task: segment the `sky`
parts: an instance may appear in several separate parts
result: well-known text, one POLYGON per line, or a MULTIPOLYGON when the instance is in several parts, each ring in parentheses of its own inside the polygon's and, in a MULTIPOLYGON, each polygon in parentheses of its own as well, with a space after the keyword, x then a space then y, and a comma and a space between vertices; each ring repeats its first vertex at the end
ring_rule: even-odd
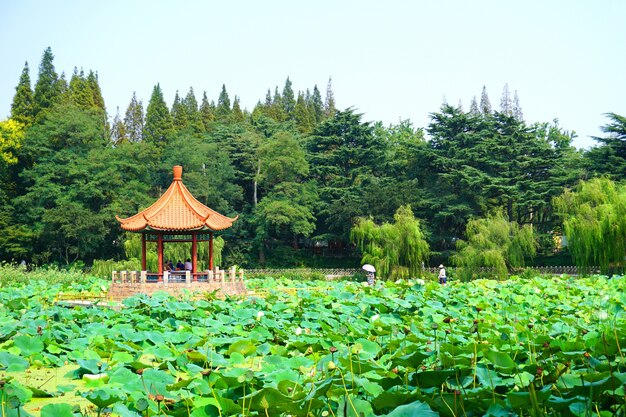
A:
POLYGON ((170 107, 177 90, 183 97, 192 86, 199 101, 203 91, 215 102, 224 83, 232 100, 237 94, 243 107, 250 109, 277 85, 281 91, 288 76, 296 92, 317 85, 324 97, 329 77, 338 108, 354 107, 366 121, 381 121, 386 125, 409 119, 415 127, 428 127, 431 113, 438 111, 443 101, 456 105, 460 100, 467 111, 473 95, 479 99, 485 85, 493 108, 498 110, 504 84, 518 93, 525 120, 530 123, 558 121, 560 128, 578 134, 573 145, 584 149, 596 144, 590 137, 603 135, 599 127, 608 123, 605 112, 626 115, 626 0, 583 1, 579 0, 472 1, 462 0, 421 1, 417 0, 302 1, 118 0, 96 1, 74 0, 0 0, 0 120, 9 117, 11 103, 25 60, 29 65, 33 88, 44 49, 51 46, 57 72, 71 76, 73 69, 96 70, 109 115, 114 116, 118 107, 122 117, 134 91, 146 108, 153 88, 158 82, 170 107))

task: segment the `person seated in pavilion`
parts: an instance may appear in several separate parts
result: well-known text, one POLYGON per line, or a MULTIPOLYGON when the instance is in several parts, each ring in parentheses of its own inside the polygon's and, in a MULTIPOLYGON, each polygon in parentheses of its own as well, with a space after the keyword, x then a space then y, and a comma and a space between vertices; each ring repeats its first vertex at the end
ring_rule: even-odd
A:
POLYGON ((184 265, 184 269, 188 271, 191 271, 193 267, 192 264, 191 259, 187 258, 184 265))
POLYGON ((184 270, 184 265, 181 260, 178 260, 177 264, 176 265, 176 269, 177 271, 181 271, 184 270))

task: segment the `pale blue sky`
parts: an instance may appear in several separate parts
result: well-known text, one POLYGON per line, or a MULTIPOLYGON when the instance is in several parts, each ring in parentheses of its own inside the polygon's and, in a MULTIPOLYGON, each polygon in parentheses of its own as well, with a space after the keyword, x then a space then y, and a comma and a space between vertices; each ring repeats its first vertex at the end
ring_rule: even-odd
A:
POLYGON ((466 110, 474 94, 478 97, 485 84, 493 107, 498 109, 503 86, 507 82, 512 93, 517 89, 527 122, 559 120, 561 127, 578 132, 577 146, 586 147, 594 143, 588 136, 600 134, 599 127, 608 121, 602 114, 610 111, 626 116, 626 1, 545 1, 317 1, 172 1, 0 0, 0 119, 7 117, 24 61, 28 61, 34 86, 42 53, 48 45, 53 50, 57 72, 65 71, 69 78, 75 66, 97 71, 109 114, 114 116, 117 106, 123 115, 134 90, 146 107, 154 84, 160 83, 169 106, 177 89, 183 96, 192 85, 199 100, 203 90, 215 101, 224 82, 231 97, 239 95, 242 105, 251 111, 258 99, 263 99, 268 88, 282 87, 288 75, 296 91, 318 85, 323 95, 330 76, 338 108, 353 107, 364 114, 364 120, 394 123, 409 118, 415 126, 427 127, 430 112, 437 111, 444 97, 452 105, 461 99, 466 110))

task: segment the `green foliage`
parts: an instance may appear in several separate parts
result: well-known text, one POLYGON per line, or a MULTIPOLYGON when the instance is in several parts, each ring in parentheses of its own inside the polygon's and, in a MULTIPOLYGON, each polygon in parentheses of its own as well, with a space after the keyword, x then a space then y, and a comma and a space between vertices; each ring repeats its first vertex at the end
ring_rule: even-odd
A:
POLYGON ((605 176, 615 181, 621 181, 626 179, 626 117, 613 113, 607 113, 606 115, 609 119, 609 123, 600 128, 607 135, 604 137, 593 137, 599 144, 599 146, 592 148, 586 155, 588 161, 589 169, 594 173, 605 176))
POLYGON ((51 108, 61 100, 62 87, 59 83, 59 79, 53 63, 54 56, 49 46, 44 52, 39 68, 39 73, 37 81, 35 85, 33 99, 33 114, 37 120, 41 119, 44 111, 51 108))
POLYGON ((157 145, 162 148, 168 144, 174 129, 172 118, 164 99, 162 91, 158 83, 154 88, 147 108, 143 136, 146 141, 157 145))
POLYGON ((597 178, 587 181, 581 181, 575 189, 566 191, 560 196, 554 199, 554 204, 559 215, 563 222, 564 234, 567 238, 568 248, 576 265, 589 274, 592 266, 599 266, 602 273, 606 274, 610 272, 623 272, 625 264, 624 255, 626 251, 626 186, 615 183, 607 178, 597 178))
POLYGON ((533 231, 532 226, 528 225, 520 226, 514 222, 509 222, 507 217, 500 212, 481 219, 473 219, 468 222, 466 232, 467 240, 457 240, 457 252, 452 258, 453 263, 459 267, 459 273, 462 279, 468 280, 483 276, 495 276, 501 279, 507 278, 510 268, 524 266, 524 258, 536 255, 536 242, 533 231), (481 274, 481 268, 490 268, 488 272, 481 274))
POLYGON ((375 224, 371 219, 358 219, 356 224, 351 231, 351 239, 363 253, 362 264, 373 264, 381 278, 398 278, 417 277, 421 272, 423 263, 428 259, 429 248, 421 228, 419 220, 415 218, 410 206, 402 206, 397 211, 394 217, 395 221, 393 224, 387 223, 380 225, 375 224))
POLYGON ((28 63, 26 62, 18 83, 11 107, 11 118, 16 121, 25 125, 30 125, 33 121, 33 92, 31 88, 31 81, 30 79, 28 63))

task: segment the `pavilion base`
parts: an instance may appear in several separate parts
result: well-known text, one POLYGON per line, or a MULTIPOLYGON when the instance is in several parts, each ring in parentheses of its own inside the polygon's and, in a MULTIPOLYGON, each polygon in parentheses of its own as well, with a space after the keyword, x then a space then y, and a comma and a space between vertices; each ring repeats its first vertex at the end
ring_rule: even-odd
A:
POLYGON ((242 270, 237 278, 234 267, 229 272, 217 268, 213 271, 206 271, 203 277, 201 272, 192 277, 188 270, 185 274, 175 273, 167 273, 150 278, 148 273, 144 271, 113 271, 112 280, 106 298, 110 301, 119 301, 138 294, 152 295, 158 292, 165 292, 175 297, 184 297, 201 298, 214 293, 218 297, 248 294, 244 281, 242 270))

